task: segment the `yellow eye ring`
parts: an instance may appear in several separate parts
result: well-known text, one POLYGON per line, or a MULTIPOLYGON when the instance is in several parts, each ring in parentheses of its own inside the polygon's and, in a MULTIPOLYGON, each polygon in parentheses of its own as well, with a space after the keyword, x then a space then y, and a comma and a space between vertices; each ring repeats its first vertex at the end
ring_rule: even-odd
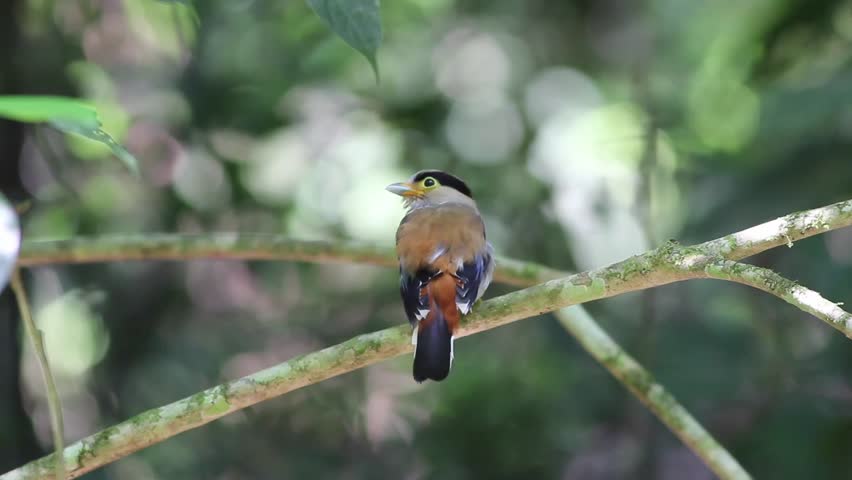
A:
POLYGON ((433 188, 438 186, 439 184, 436 179, 432 177, 428 177, 424 179, 422 183, 423 187, 428 188, 433 188))

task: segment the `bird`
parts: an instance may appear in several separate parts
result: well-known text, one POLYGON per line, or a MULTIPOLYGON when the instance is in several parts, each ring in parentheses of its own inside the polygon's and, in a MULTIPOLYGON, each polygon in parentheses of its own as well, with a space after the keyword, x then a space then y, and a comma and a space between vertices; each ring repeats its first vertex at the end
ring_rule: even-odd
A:
POLYGON ((396 233, 396 249, 399 265, 401 298, 406 315, 412 327, 412 342, 414 346, 413 379, 420 384, 425 380, 442 381, 448 376, 454 357, 454 336, 462 316, 470 312, 475 302, 481 298, 491 282, 495 266, 493 248, 487 240, 485 226, 471 191, 465 182, 453 175, 439 170, 421 170, 405 181, 388 185, 387 190, 402 197, 407 212, 402 219, 396 233))

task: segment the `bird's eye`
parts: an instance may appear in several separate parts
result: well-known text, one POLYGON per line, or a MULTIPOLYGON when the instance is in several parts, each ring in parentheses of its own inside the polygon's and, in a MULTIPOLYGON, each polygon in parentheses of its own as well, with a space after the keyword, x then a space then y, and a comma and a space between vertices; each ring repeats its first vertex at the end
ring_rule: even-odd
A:
POLYGON ((430 188, 436 185, 436 180, 430 177, 429 177, 425 179, 423 183, 424 187, 430 188))

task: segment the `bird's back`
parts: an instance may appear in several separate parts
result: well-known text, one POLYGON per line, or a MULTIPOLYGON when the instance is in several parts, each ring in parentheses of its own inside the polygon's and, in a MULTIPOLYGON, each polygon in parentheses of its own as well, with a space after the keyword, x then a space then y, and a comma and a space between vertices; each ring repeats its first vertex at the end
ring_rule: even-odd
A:
POLYGON ((476 209, 468 205, 449 203, 415 209, 406 215, 401 222, 397 231, 397 250, 401 267, 411 273, 427 268, 454 274, 464 261, 471 259, 486 247, 486 237, 483 223, 476 209))

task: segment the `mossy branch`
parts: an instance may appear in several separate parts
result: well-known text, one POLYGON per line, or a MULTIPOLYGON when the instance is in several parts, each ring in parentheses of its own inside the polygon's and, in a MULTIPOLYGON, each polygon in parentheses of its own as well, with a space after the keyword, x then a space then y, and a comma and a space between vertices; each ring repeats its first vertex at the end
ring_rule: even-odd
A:
MULTIPOLYGON (((528 317, 585 302, 693 278, 719 278, 757 286, 799 306, 807 305, 812 313, 819 312, 833 326, 850 335, 849 313, 830 310, 805 289, 792 291, 774 279, 727 260, 736 260, 784 244, 852 224, 852 200, 817 209, 798 213, 725 237, 687 248, 671 242, 649 252, 603 268, 559 278, 481 303, 463 322, 458 336, 465 336, 528 317)), ((410 351, 408 326, 398 326, 353 338, 347 342, 298 357, 258 373, 220 385, 166 406, 153 409, 69 446, 63 453, 72 478, 183 431, 197 427, 239 409, 282 394, 410 351)), ((355 245, 318 242, 297 242, 269 236, 230 235, 209 237, 159 236, 156 243, 147 242, 148 237, 126 237, 119 239, 54 242, 24 242, 20 265, 135 259, 241 258, 322 261, 362 261, 380 264, 393 264, 393 257, 385 250, 355 245)), ((747 473, 648 375, 616 345, 602 341, 601 331, 587 328, 589 323, 562 321, 576 335, 584 346, 660 416, 721 478, 748 478, 747 473)), ((497 278, 520 285, 543 277, 559 277, 558 271, 505 260, 497 278)), ((0 479, 46 478, 54 465, 50 455, 3 475, 0 479)))
MULTIPOLYGON (((141 260, 164 260, 223 259, 298 261, 318 263, 365 263, 395 268, 397 260, 393 249, 351 241, 300 240, 273 234, 241 233, 214 233, 210 234, 155 234, 113 235, 102 237, 80 237, 64 240, 24 240, 17 263, 21 268, 45 265, 90 263, 141 260)), ((499 267, 494 280, 513 285, 524 286, 564 276, 564 272, 531 263, 504 258, 497 258, 499 267)))
POLYGON ((733 456, 711 436, 701 424, 656 380, 654 376, 618 345, 589 315, 579 304, 555 312, 557 318, 562 326, 576 336, 585 349, 644 404, 722 480, 745 480, 751 478, 733 456))
MULTIPOLYGON (((322 262, 359 262, 390 266, 396 263, 394 251, 351 242, 320 242, 300 241, 276 236, 217 234, 210 236, 193 236, 159 235, 152 238, 116 237, 86 241, 54 242, 32 242, 27 245, 21 262, 27 265, 38 265, 55 262, 95 262, 130 258, 139 259, 221 258, 296 260, 322 262)), ((723 479, 741 479, 749 477, 736 461, 653 377, 598 326, 580 304, 558 313, 563 326, 577 338, 583 347, 644 403, 649 407, 707 464, 723 479)), ((499 282, 525 286, 570 275, 528 262, 500 258, 495 277, 499 282)), ((134 433, 128 440, 143 433, 131 426, 141 423, 150 426, 165 438, 183 431, 165 412, 182 412, 198 400, 188 399, 142 414, 122 424, 134 433), (144 418, 156 418, 170 426, 162 429, 156 428, 144 418)), ((96 445, 113 445, 125 441, 124 437, 112 438, 104 431, 83 441, 66 452, 67 460, 77 459, 79 467, 98 468, 83 461, 87 455, 103 457, 103 450, 90 447, 96 445)), ((116 454, 122 456, 147 445, 126 441, 127 450, 116 454)), ((215 388, 204 393, 210 398, 218 394, 215 388)), ((191 421, 188 429, 202 424, 191 421)))
POLYGON ((831 326, 844 333, 847 337, 852 338, 852 316, 838 306, 842 304, 832 302, 822 297, 818 292, 811 290, 768 269, 746 264, 730 261, 722 261, 715 264, 710 265, 704 270, 708 278, 732 281, 751 286, 776 296, 796 307, 822 320, 831 326))

